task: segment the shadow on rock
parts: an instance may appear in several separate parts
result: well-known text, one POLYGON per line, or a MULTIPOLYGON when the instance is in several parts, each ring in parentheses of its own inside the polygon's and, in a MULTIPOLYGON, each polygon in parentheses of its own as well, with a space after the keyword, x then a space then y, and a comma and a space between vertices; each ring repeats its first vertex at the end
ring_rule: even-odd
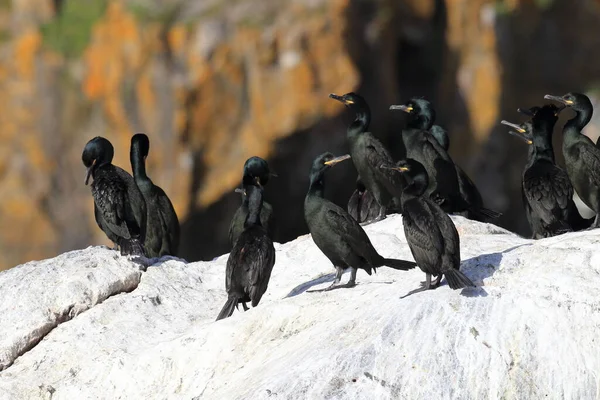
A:
POLYGON ((325 283, 329 282, 333 282, 335 278, 335 273, 330 274, 326 274, 307 282, 301 284, 292 289, 288 295, 284 297, 286 298, 293 297, 303 293, 312 287, 325 283))
MULTIPOLYGON (((484 284, 484 279, 491 277, 499 268, 503 255, 523 246, 531 246, 530 242, 512 247, 502 252, 486 254, 484 254, 465 260, 461 263, 461 271, 474 283, 479 286, 484 284)), ((469 289, 468 293, 475 293, 475 289, 469 289)), ((470 295, 466 293, 464 294, 470 297, 474 297, 478 295, 470 295)))

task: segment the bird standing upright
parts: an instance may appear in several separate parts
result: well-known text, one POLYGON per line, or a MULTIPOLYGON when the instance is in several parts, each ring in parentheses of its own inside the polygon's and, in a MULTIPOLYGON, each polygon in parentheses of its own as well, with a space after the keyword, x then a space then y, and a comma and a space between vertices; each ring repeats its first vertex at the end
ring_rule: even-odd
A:
POLYGON ((248 214, 244 225, 245 227, 235 244, 227 260, 226 273, 226 290, 228 294, 228 298, 217 318, 219 320, 231 316, 238 304, 242 303, 244 310, 248 309, 246 302, 251 302, 252 307, 256 307, 267 289, 271 274, 275 261, 275 250, 272 241, 261 223, 260 217, 263 201, 262 186, 258 185, 249 185, 244 189, 248 198, 248 214))
POLYGON ((373 196, 380 207, 378 217, 368 222, 375 222, 386 218, 386 212, 391 200, 395 197, 399 200, 405 183, 402 174, 389 170, 383 170, 379 167, 383 164, 389 165, 393 162, 392 158, 381 142, 368 131, 371 118, 370 108, 364 98, 357 94, 351 92, 341 96, 330 93, 329 97, 342 103, 355 112, 356 117, 347 130, 347 136, 350 147, 350 154, 362 182, 366 188, 373 196))
POLYGON ((134 180, 145 200, 147 211, 146 237, 144 243, 145 252, 147 257, 161 257, 165 255, 175 256, 178 250, 180 233, 180 227, 177 215, 171 201, 162 188, 154 184, 151 179, 147 176, 145 162, 148 155, 150 146, 148 136, 142 133, 138 133, 131 138, 130 157, 134 180))
POLYGON ((568 121, 563 128, 563 152, 567 172, 575 190, 583 202, 597 214, 591 228, 600 228, 600 150, 593 141, 582 133, 582 129, 590 122, 593 112, 593 107, 589 98, 585 94, 571 92, 561 96, 547 95, 543 98, 561 103, 577 112, 575 117, 568 121))
POLYGON ((305 198, 304 207, 305 218, 313 240, 317 246, 332 263, 336 269, 336 276, 333 284, 325 290, 343 287, 355 287, 357 268, 363 269, 370 275, 377 267, 386 266, 400 270, 408 270, 417 266, 414 262, 383 258, 375 249, 360 224, 343 209, 324 198, 324 175, 327 170, 342 161, 349 159, 349 155, 335 157, 330 153, 324 153, 315 159, 311 169, 309 190, 305 198), (344 285, 337 285, 340 281, 345 268, 351 268, 351 276, 348 283, 344 285))
POLYGON ((98 136, 90 140, 86 145, 82 154, 82 162, 87 169, 85 184, 88 185, 90 177, 94 178, 90 188, 94 199, 94 213, 97 224, 108 237, 120 250, 122 255, 145 255, 143 246, 145 238, 145 234, 147 213, 145 201, 132 176, 122 169, 112 164, 114 149, 111 143, 107 139, 98 136))
MULTIPOLYGON (((233 246, 244 229, 245 222, 249 212, 249 200, 244 189, 249 185, 259 185, 263 188, 268 182, 271 176, 277 176, 270 171, 267 161, 259 157, 253 156, 248 159, 244 164, 242 184, 242 190, 239 190, 242 197, 242 203, 235 213, 230 224, 229 233, 229 239, 232 246, 233 246)), ((272 240, 274 236, 275 224, 272 206, 263 200, 260 217, 261 224, 265 229, 272 240)))
POLYGON ((449 285, 453 290, 469 286, 475 286, 460 270, 460 245, 459 236, 453 221, 439 206, 426 195, 428 184, 427 170, 417 160, 407 159, 398 163, 396 167, 389 166, 404 173, 409 177, 408 186, 404 189, 402 197, 404 232, 412 254, 421 270, 426 273, 426 282, 421 288, 413 290, 403 297, 422 291, 437 288, 441 282, 442 276, 446 277, 449 285), (435 282, 431 280, 432 275, 436 277, 435 282))

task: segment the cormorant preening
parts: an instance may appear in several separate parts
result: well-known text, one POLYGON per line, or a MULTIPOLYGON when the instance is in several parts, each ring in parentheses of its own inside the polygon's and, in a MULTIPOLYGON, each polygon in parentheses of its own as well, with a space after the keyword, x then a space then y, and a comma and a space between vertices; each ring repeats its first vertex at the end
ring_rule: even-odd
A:
POLYGON ((120 250, 122 255, 145 255, 143 245, 145 238, 146 221, 147 215, 145 201, 132 176, 122 169, 111 164, 114 154, 114 148, 108 140, 102 137, 95 137, 86 144, 82 154, 82 161, 87 170, 85 184, 88 185, 90 175, 93 179, 91 189, 94 200, 94 213, 97 224, 108 237, 120 250))
POLYGON ((413 256, 421 270, 426 273, 426 283, 420 288, 409 292, 405 297, 411 294, 430 289, 434 289, 440 284, 443 274, 452 290, 474 285, 460 270, 460 248, 459 235, 453 222, 437 203, 432 200, 425 194, 428 186, 428 179, 426 170, 421 163, 412 159, 407 159, 398 163, 396 167, 391 167, 403 172, 410 178, 402 196, 403 222, 405 235, 413 256), (435 282, 431 281, 431 275, 436 277, 435 282))
MULTIPOLYGON (((242 197, 242 203, 235 213, 230 224, 229 233, 229 239, 232 246, 233 246, 244 229, 244 225, 248 214, 248 207, 249 201, 244 189, 249 185, 259 185, 263 187, 266 185, 271 177, 276 175, 270 171, 268 164, 265 160, 259 157, 253 156, 248 159, 244 164, 242 184, 242 190, 239 190, 242 197)), ((272 207, 269 203, 263 201, 260 215, 261 225, 265 228, 271 239, 273 239, 275 226, 272 207)))
POLYGON ((401 270, 408 270, 417 266, 414 262, 392 259, 387 259, 378 254, 360 224, 343 209, 324 198, 324 175, 327 170, 338 163, 349 158, 349 154, 335 158, 331 153, 324 153, 316 158, 313 163, 310 175, 310 184, 304 205, 304 213, 309 230, 316 245, 332 263, 336 269, 337 273, 333 284, 325 290, 342 287, 354 287, 358 268, 364 269, 369 275, 378 267, 385 266, 401 270), (337 285, 340 281, 343 271, 347 268, 351 268, 351 276, 347 285, 337 285))
POLYGON ((395 197, 399 199, 405 183, 401 174, 396 171, 380 169, 381 164, 390 165, 393 161, 389 153, 378 139, 373 136, 368 130, 371 116, 370 109, 364 98, 357 94, 351 92, 341 96, 330 93, 329 97, 341 102, 356 113, 356 117, 347 130, 347 136, 350 146, 350 153, 361 180, 366 188, 373 196, 380 207, 378 217, 368 222, 374 222, 386 218, 386 212, 391 200, 395 197))
POLYGON ((449 137, 443 128, 432 124, 435 120, 435 111, 429 101, 421 98, 414 98, 404 105, 391 105, 390 110, 402 110, 409 115, 406 128, 402 133, 402 137, 406 150, 406 157, 417 160, 426 168, 429 178, 429 186, 426 193, 440 204, 443 210, 449 213, 459 213, 464 212, 468 218, 482 221, 492 218, 498 218, 501 214, 484 207, 482 198, 474 183, 459 166, 454 163, 447 151, 449 144, 449 137))
POLYGON ((561 109, 553 105, 549 104, 542 107, 533 107, 529 109, 519 109, 520 112, 531 117, 531 122, 519 125, 502 120, 501 123, 515 129, 509 133, 521 138, 526 144, 530 145, 527 164, 525 166, 522 177, 522 195, 528 221, 532 230, 532 235, 534 239, 546 238, 574 230, 572 222, 582 219, 573 200, 574 190, 566 172, 556 165, 552 143, 552 134, 561 109))
POLYGON ((380 211, 380 207, 370 191, 367 190, 359 176, 356 182, 356 188, 348 202, 348 212, 356 221, 360 223, 376 219, 380 211))
POLYGON ((144 243, 145 253, 147 257, 161 257, 165 255, 175 256, 179 245, 180 227, 177 215, 170 200, 164 191, 153 183, 146 173, 145 161, 149 153, 149 141, 148 136, 142 133, 138 133, 131 138, 130 159, 134 179, 145 200, 147 211, 147 216, 146 235, 144 243))
POLYGON ((254 308, 259 304, 261 298, 266 291, 275 261, 275 250, 272 241, 260 221, 261 210, 263 202, 262 197, 262 188, 258 182, 257 185, 247 185, 244 190, 248 200, 248 212, 244 229, 235 244, 227 260, 226 273, 226 290, 228 294, 228 299, 219 314, 217 320, 230 317, 238 304, 242 303, 244 310, 248 309, 245 302, 250 302, 254 308))
POLYGON ((576 111, 576 116, 567 122, 563 129, 563 151, 567 172, 575 190, 583 202, 597 214, 591 228, 600 228, 600 150, 590 138, 582 134, 582 129, 590 122, 593 112, 593 107, 591 101, 586 95, 578 93, 568 93, 563 96, 547 95, 543 98, 560 102, 576 111))

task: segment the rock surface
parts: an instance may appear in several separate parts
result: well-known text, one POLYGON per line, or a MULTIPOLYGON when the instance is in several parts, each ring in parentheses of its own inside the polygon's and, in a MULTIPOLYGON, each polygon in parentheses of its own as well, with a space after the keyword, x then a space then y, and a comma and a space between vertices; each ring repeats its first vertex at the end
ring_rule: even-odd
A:
MULTIPOLYGON (((419 270, 402 273, 382 267, 370 277, 360 270, 355 288, 323 293, 305 292, 328 284, 333 277, 332 267, 307 235, 277 247, 277 259, 267 293, 257 308, 222 321, 213 322, 225 300, 224 281, 225 255, 212 262, 185 263, 177 259, 131 261, 101 246, 75 251, 46 261, 28 263, 0 273, 0 357, 4 371, 0 372, 0 391, 3 399, 112 399, 116 398, 173 399, 433 399, 530 398, 571 399, 596 398, 600 392, 600 348, 597 335, 600 324, 600 300, 596 294, 600 283, 600 230, 568 234, 534 242, 517 236, 495 226, 454 217, 461 239, 462 269, 480 288, 453 291, 445 284, 434 291, 398 298, 421 283, 425 275, 419 270)), ((385 256, 412 259, 403 234, 400 215, 365 227, 376 248, 385 256)))

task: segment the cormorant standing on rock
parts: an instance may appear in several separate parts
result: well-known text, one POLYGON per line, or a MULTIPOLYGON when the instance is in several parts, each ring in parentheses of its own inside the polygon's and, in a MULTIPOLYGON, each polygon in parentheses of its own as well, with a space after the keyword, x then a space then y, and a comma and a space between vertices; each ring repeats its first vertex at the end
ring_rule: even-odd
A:
POLYGON ((149 153, 150 144, 147 135, 139 133, 133 136, 131 140, 130 157, 134 180, 145 200, 147 211, 146 237, 144 243, 145 252, 147 257, 161 257, 165 255, 175 256, 179 245, 180 227, 177 215, 173 206, 170 200, 162 188, 155 185, 146 173, 145 161, 149 153))
POLYGON ((231 316, 238 304, 242 303, 244 310, 249 310, 245 302, 250 302, 254 308, 259 304, 261 298, 266 291, 275 261, 276 254, 272 241, 261 223, 260 216, 263 202, 262 197, 263 188, 258 184, 246 186, 245 190, 248 201, 248 212, 245 224, 245 228, 236 242, 227 260, 226 273, 226 290, 228 294, 228 299, 219 314, 217 320, 231 316))
POLYGON ((367 190, 359 176, 356 182, 356 188, 348 202, 348 213, 359 223, 376 219, 380 211, 380 206, 374 198, 371 192, 367 190))
POLYGON ((429 177, 429 186, 426 192, 448 213, 456 213, 465 212, 468 218, 482 221, 492 218, 498 218, 501 214, 483 207, 483 201, 479 192, 473 182, 453 161, 447 152, 447 146, 449 146, 449 139, 445 131, 439 125, 432 129, 435 118, 435 111, 430 102, 424 99, 414 98, 404 105, 391 105, 390 110, 401 110, 409 114, 407 128, 403 130, 402 137, 406 150, 406 157, 414 159, 419 162, 425 167, 429 177))
POLYGON ((459 236, 453 221, 440 207, 425 194, 428 186, 428 179, 426 170, 417 160, 408 159, 398 163, 396 167, 391 167, 403 172, 410 177, 408 186, 404 189, 402 199, 404 232, 412 254, 421 270, 426 273, 426 283, 420 288, 409 292, 405 297, 411 294, 438 287, 444 274, 451 289, 457 289, 469 286, 475 286, 460 270, 460 247, 459 236), (431 275, 436 277, 435 282, 431 281, 431 275))
POLYGON ((122 255, 145 255, 143 245, 145 238, 146 221, 147 215, 146 206, 143 196, 129 173, 111 163, 114 155, 114 148, 108 140, 102 137, 95 137, 86 144, 82 154, 82 161, 87 170, 85 184, 88 185, 90 177, 94 178, 90 188, 94 199, 94 213, 97 224, 108 237, 120 250, 122 255))
POLYGON ((324 198, 324 175, 327 170, 338 163, 349 158, 349 155, 335 157, 330 153, 324 153, 315 159, 311 169, 309 190, 305 199, 304 208, 305 217, 309 230, 316 245, 332 263, 336 269, 336 276, 332 285, 325 290, 343 287, 355 287, 357 268, 363 269, 370 275, 377 267, 386 266, 400 270, 408 270, 417 266, 414 262, 383 258, 375 249, 360 224, 343 209, 324 198), (345 268, 351 268, 351 276, 347 285, 337 285, 340 281, 345 268))
POLYGON ((582 134, 582 129, 590 122, 593 112, 593 107, 589 98, 585 94, 571 92, 561 96, 545 95, 545 99, 557 101, 572 109, 576 112, 576 116, 567 122, 563 129, 563 151, 567 172, 575 190, 583 202, 597 214, 591 228, 600 228, 600 150, 591 139, 582 134))
POLYGON ((366 188, 373 196, 380 207, 378 216, 369 222, 375 222, 386 218, 386 212, 390 202, 395 197, 400 198, 405 182, 401 174, 391 170, 383 170, 379 167, 383 164, 390 165, 393 161, 391 156, 380 141, 367 131, 369 127, 371 116, 370 109, 364 98, 357 94, 351 92, 341 96, 330 93, 330 98, 341 102, 356 113, 356 117, 347 130, 347 137, 349 141, 351 156, 362 182, 366 188))
MULTIPOLYGON (((249 200, 244 190, 249 185, 259 185, 263 187, 266 185, 271 177, 276 175, 270 171, 267 161, 259 157, 253 156, 248 159, 244 164, 242 184, 242 190, 239 190, 242 196, 242 203, 235 213, 230 224, 229 233, 229 239, 232 246, 233 246, 244 229, 244 225, 249 212, 249 200)), ((265 229, 271 239, 273 239, 275 223, 274 222, 272 206, 263 200, 260 217, 261 224, 265 229)))
POLYGON ((583 220, 579 213, 573 200, 574 190, 566 172, 556 165, 552 143, 552 135, 559 113, 562 109, 550 104, 542 107, 533 107, 529 109, 519 109, 520 112, 531 117, 531 121, 520 125, 514 124, 503 120, 501 123, 515 129, 509 132, 520 138, 529 145, 528 161, 524 169, 522 177, 522 192, 526 213, 532 232, 533 239, 537 239, 549 237, 575 230, 572 224, 583 220))

